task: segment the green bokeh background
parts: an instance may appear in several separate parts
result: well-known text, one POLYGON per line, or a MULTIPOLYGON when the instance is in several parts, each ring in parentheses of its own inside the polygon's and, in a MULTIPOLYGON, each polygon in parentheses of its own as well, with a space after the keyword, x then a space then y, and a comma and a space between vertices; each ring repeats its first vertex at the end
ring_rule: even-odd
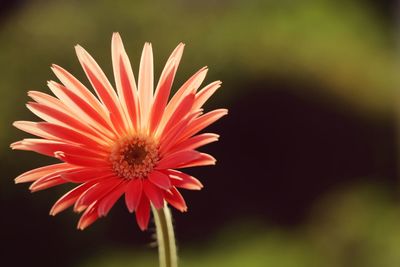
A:
MULTIPOLYGON (((227 107, 260 89, 242 85, 282 80, 294 85, 291 93, 314 99, 329 99, 326 104, 333 109, 345 109, 366 120, 395 122, 398 99, 399 66, 397 60, 396 34, 397 28, 393 20, 387 19, 369 2, 352 0, 252 1, 229 0, 221 1, 130 1, 126 0, 104 1, 28 1, 4 17, 0 29, 0 149, 3 176, 0 180, 1 205, 12 206, 16 211, 32 210, 26 216, 26 224, 30 221, 29 216, 40 216, 47 220, 45 211, 63 190, 30 196, 22 187, 12 185, 12 178, 24 171, 54 161, 20 152, 10 152, 8 144, 26 136, 10 126, 13 121, 37 119, 22 106, 28 99, 25 93, 29 90, 47 91, 46 80, 55 79, 49 67, 53 62, 63 66, 88 85, 74 53, 73 46, 79 43, 93 55, 109 77, 112 77, 110 45, 112 32, 120 31, 136 74, 143 42, 152 41, 155 57, 155 72, 157 78, 170 52, 181 41, 187 44, 175 84, 179 84, 205 64, 210 68, 206 82, 223 79, 223 88, 212 100, 208 107, 227 107), (28 198, 32 205, 24 208, 18 205, 21 198, 28 198)), ((249 266, 300 267, 305 266, 348 267, 400 267, 400 212, 395 194, 382 176, 382 182, 341 184, 316 199, 302 222, 290 228, 249 215, 234 221, 228 221, 210 237, 200 241, 185 242, 180 249, 181 266, 249 266)), ((75 259, 68 259, 69 265, 82 267, 157 266, 156 250, 147 247, 152 235, 147 233, 140 237, 143 242, 131 244, 117 241, 94 246, 96 249, 75 259)), ((82 238, 89 244, 88 239, 95 236, 113 235, 112 231, 103 234, 104 224, 70 238, 75 242, 82 238)), ((64 228, 70 228, 77 216, 69 215, 58 220, 57 236, 63 235, 64 228)), ((12 224, 6 224, 1 234, 8 238, 6 231, 18 231, 12 224)), ((55 233, 39 227, 40 234, 51 235, 55 233)), ((46 251, 43 251, 43 266, 47 266, 46 251)), ((22 238, 20 256, 26 248, 22 238)), ((112 214, 104 220, 114 220, 112 214)), ((193 209, 187 216, 197 212, 193 209)))

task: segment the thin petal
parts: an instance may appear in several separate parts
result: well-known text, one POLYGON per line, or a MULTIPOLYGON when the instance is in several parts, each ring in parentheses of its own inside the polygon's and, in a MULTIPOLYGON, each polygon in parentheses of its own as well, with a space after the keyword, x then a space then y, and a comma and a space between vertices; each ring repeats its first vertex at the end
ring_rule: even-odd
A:
POLYGON ((166 154, 169 150, 172 147, 178 142, 177 137, 182 135, 183 133, 186 129, 190 122, 200 114, 200 112, 198 112, 190 115, 183 119, 174 126, 167 132, 160 137, 160 155, 162 156, 166 154))
POLYGON ((121 133, 123 133, 124 127, 124 122, 118 98, 115 92, 107 78, 104 73, 93 58, 80 46, 78 44, 75 48, 79 60, 89 80, 103 104, 105 105, 110 113, 110 118, 115 128, 121 133))
POLYGON ((213 142, 218 141, 219 135, 210 133, 205 133, 203 134, 197 135, 188 139, 187 139, 176 145, 171 148, 165 155, 179 151, 186 150, 193 150, 205 145, 213 142))
POLYGON ((133 126, 136 131, 138 129, 139 117, 138 98, 137 93, 137 89, 135 80, 129 58, 126 53, 119 33, 114 33, 112 40, 112 51, 113 71, 119 98, 122 107, 125 111, 127 117, 127 121, 129 125, 133 126))
POLYGON ((98 202, 96 201, 89 206, 87 208, 81 217, 78 223, 77 228, 81 230, 83 230, 89 226, 96 221, 99 217, 97 209, 98 209, 98 202))
POLYGON ((100 217, 105 216, 109 213, 110 210, 125 191, 127 183, 124 181, 100 200, 98 208, 98 212, 100 217))
POLYGON ((170 169, 172 170, 167 170, 166 172, 169 176, 171 180, 172 185, 176 187, 192 190, 199 190, 204 187, 203 186, 201 182, 197 179, 194 177, 182 172, 175 170, 170 169))
POLYGON ((53 206, 50 211, 50 215, 54 216, 59 213, 72 206, 82 193, 92 186, 94 182, 90 182, 82 184, 81 185, 71 190, 62 196, 53 206))
POLYGON ((197 118, 190 122, 190 124, 181 136, 177 137, 177 140, 183 140, 192 136, 196 134, 222 117, 228 114, 228 110, 226 109, 218 109, 207 113, 197 118))
POLYGON ((142 129, 147 129, 148 119, 149 114, 153 99, 153 56, 152 47, 150 43, 145 43, 142 54, 140 64, 139 70, 138 87, 139 98, 141 113, 141 123, 142 129))
POLYGON ((180 88, 174 95, 169 102, 166 108, 159 128, 163 129, 165 125, 170 119, 170 118, 175 111, 176 108, 180 103, 187 95, 191 93, 195 93, 195 92, 204 80, 207 73, 207 67, 205 67, 201 69, 185 82, 180 88))
POLYGON ((164 205, 164 201, 162 191, 163 191, 152 183, 147 180, 144 180, 143 183, 143 188, 144 192, 155 208, 159 209, 163 207, 164 205))
POLYGON ((184 199, 177 189, 174 187, 167 191, 164 191, 164 196, 166 201, 171 205, 177 209, 182 212, 186 212, 187 210, 187 206, 184 199))
POLYGON ((98 129, 102 131, 112 138, 112 137, 116 137, 111 127, 111 123, 108 117, 104 116, 95 109, 82 98, 67 88, 53 81, 48 82, 48 86, 50 89, 64 104, 68 106, 71 111, 79 118, 83 119, 95 129, 98 129))
POLYGON ((99 149, 104 149, 104 145, 108 145, 106 143, 102 143, 101 140, 95 139, 82 133, 73 130, 65 127, 50 123, 46 122, 40 122, 36 124, 36 128, 54 137, 45 139, 55 140, 63 142, 68 142, 68 141, 73 143, 85 145, 92 148, 99 149))
POLYGON ((69 182, 76 183, 82 183, 94 180, 99 180, 108 178, 114 176, 114 173, 108 168, 110 167, 102 168, 89 168, 85 167, 85 168, 74 171, 64 172, 66 173, 61 174, 61 177, 69 182))
POLYGON ((200 153, 200 156, 197 158, 191 161, 180 164, 173 168, 185 168, 201 166, 214 165, 216 164, 216 159, 210 155, 204 153, 200 153))
POLYGON ((193 94, 188 94, 179 104, 176 108, 174 112, 171 116, 169 120, 166 124, 162 131, 168 132, 169 130, 186 116, 189 115, 192 108, 195 97, 195 96, 194 92, 193 94))
POLYGON ((104 116, 106 115, 102 106, 96 97, 78 80, 71 74, 60 66, 53 64, 51 68, 57 77, 64 85, 66 87, 72 91, 87 103, 92 106, 95 110, 104 116))
POLYGON ((155 92, 155 97, 154 102, 152 108, 150 119, 150 133, 153 133, 157 127, 163 115, 170 93, 173 81, 175 77, 176 72, 182 56, 184 47, 184 44, 180 43, 170 56, 162 72, 157 86, 155 92))
POLYGON ((156 169, 161 170, 163 169, 176 168, 185 164, 186 163, 191 162, 201 157, 201 153, 197 151, 193 150, 187 150, 185 151, 180 151, 169 155, 161 159, 159 163, 157 164, 156 169))
POLYGON ((136 219, 140 229, 143 231, 147 229, 150 217, 150 202, 146 196, 144 195, 146 194, 142 194, 142 196, 140 202, 136 211, 136 219))
POLYGON ((100 168, 109 166, 108 162, 102 159, 95 158, 65 153, 60 151, 58 151, 53 155, 57 158, 67 163, 79 166, 96 167, 100 167, 100 168))
POLYGON ((155 170, 149 174, 148 178, 150 182, 151 182, 162 189, 166 189, 167 190, 171 187, 171 183, 169 178, 168 175, 165 174, 161 172, 155 170))
MULTIPOLYGON (((82 132, 86 135, 90 135, 94 138, 99 138, 99 133, 95 132, 91 127, 88 127, 88 124, 85 124, 74 117, 65 112, 60 110, 60 108, 56 108, 50 107, 39 103, 31 102, 26 105, 30 111, 42 119, 48 122, 72 129, 76 131, 82 132)), ((105 135, 101 135, 101 137, 105 135)))
POLYGON ((66 163, 59 163, 57 164, 56 164, 45 166, 28 171, 22 174, 15 178, 15 183, 20 183, 31 182, 36 180, 47 175, 63 171, 76 168, 76 167, 66 163))
POLYGON ((138 208, 139 202, 141 198, 143 187, 142 180, 140 179, 132 179, 126 187, 125 200, 126 205, 129 211, 132 212, 138 208))
POLYGON ((195 110, 201 108, 208 99, 216 92, 218 88, 220 88, 222 82, 220 81, 216 81, 206 86, 197 93, 196 96, 195 103, 194 101, 193 108, 195 110))
POLYGON ((21 150, 34 151, 41 154, 49 156, 54 157, 54 152, 61 151, 68 154, 77 154, 88 157, 92 157, 100 159, 105 159, 107 155, 105 152, 100 151, 94 151, 84 147, 76 145, 64 143, 57 141, 42 139, 25 139, 11 144, 11 148, 21 150))
POLYGON ((35 192, 46 189, 68 182, 61 178, 62 177, 58 174, 59 175, 52 175, 40 178, 33 183, 31 185, 29 188, 31 191, 31 192, 35 192))
POLYGON ((87 208, 92 203, 100 199, 110 192, 115 188, 122 182, 120 181, 122 180, 118 179, 111 178, 106 181, 102 181, 95 184, 88 189, 80 195, 79 199, 75 202, 74 209, 74 211, 79 212, 80 212, 87 208))

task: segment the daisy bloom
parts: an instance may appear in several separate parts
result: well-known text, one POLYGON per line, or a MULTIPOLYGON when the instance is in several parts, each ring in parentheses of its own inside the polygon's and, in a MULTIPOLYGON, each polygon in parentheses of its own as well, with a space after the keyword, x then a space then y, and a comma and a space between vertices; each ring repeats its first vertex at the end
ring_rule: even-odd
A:
POLYGON ((75 47, 78 59, 96 95, 89 90, 69 72, 57 65, 52 65, 52 70, 61 82, 49 81, 47 85, 56 97, 37 91, 31 91, 27 94, 34 100, 27 104, 28 109, 44 121, 39 122, 23 121, 14 122, 14 127, 40 138, 28 138, 11 144, 12 149, 32 151, 59 159, 61 163, 46 166, 23 173, 15 179, 16 183, 33 182, 29 188, 33 192, 68 183, 76 184, 74 188, 62 196, 51 209, 50 214, 55 215, 72 206, 75 212, 82 213, 78 225, 78 229, 85 229, 100 217, 106 216, 118 199, 123 196, 128 210, 135 213, 137 222, 141 230, 147 230, 151 206, 158 210, 163 209, 167 203, 183 212, 187 210, 186 203, 177 188, 196 190, 202 189, 202 184, 195 178, 178 170, 184 168, 208 165, 214 165, 216 160, 210 155, 196 151, 199 147, 218 140, 218 135, 210 133, 198 133, 206 127, 228 113, 226 109, 219 109, 204 113, 202 107, 221 85, 219 80, 199 89, 207 73, 207 68, 202 68, 185 82, 169 100, 171 88, 184 48, 184 44, 179 44, 168 59, 154 91, 153 70, 153 55, 151 43, 145 44, 142 52, 137 84, 134 77, 129 59, 125 51, 120 35, 114 32, 112 39, 112 61, 115 84, 115 90, 95 60, 79 45, 75 47))

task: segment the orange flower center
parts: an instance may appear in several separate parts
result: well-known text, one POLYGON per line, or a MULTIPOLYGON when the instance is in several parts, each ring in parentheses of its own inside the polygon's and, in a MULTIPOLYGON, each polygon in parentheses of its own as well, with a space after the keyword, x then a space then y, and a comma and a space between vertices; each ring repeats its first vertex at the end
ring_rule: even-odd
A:
POLYGON ((148 174, 152 171, 159 159, 158 150, 158 146, 153 140, 146 137, 136 136, 123 139, 117 142, 112 149, 112 151, 109 158, 115 173, 122 178, 131 179, 146 178, 148 174))

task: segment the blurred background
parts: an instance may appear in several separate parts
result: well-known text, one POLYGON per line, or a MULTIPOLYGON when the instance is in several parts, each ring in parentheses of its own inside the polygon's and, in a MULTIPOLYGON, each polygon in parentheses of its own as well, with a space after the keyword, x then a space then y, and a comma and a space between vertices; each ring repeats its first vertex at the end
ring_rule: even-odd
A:
POLYGON ((180 41, 187 44, 174 85, 175 89, 193 73, 206 64, 210 69, 206 84, 220 78, 224 85, 207 105, 208 109, 227 107, 231 113, 207 130, 221 134, 221 141, 203 148, 218 159, 217 167, 192 169, 188 172, 200 179, 206 187, 200 192, 183 191, 190 208, 186 214, 173 211, 182 266, 314 267, 400 267, 400 226, 398 144, 399 97, 398 34, 396 0, 280 0, 126 1, 53 1, 1 0, 0 7, 0 165, 2 173, 0 181, 0 257, 2 266, 116 267, 123 266, 157 266, 157 250, 152 246, 154 229, 140 233, 133 217, 120 201, 108 216, 82 232, 75 229, 79 216, 69 210, 55 217, 48 216, 49 208, 69 187, 59 187, 33 194, 29 193, 27 184, 14 185, 13 179, 22 172, 51 163, 53 159, 27 152, 11 152, 9 144, 28 135, 10 126, 14 120, 38 120, 25 107, 28 89, 48 92, 46 81, 55 78, 49 67, 53 62, 63 66, 89 85, 74 54, 73 46, 79 43, 93 55, 111 79, 112 75, 110 46, 112 32, 120 31, 136 74, 144 41, 152 41, 155 57, 155 72, 158 77, 169 54, 180 41))

